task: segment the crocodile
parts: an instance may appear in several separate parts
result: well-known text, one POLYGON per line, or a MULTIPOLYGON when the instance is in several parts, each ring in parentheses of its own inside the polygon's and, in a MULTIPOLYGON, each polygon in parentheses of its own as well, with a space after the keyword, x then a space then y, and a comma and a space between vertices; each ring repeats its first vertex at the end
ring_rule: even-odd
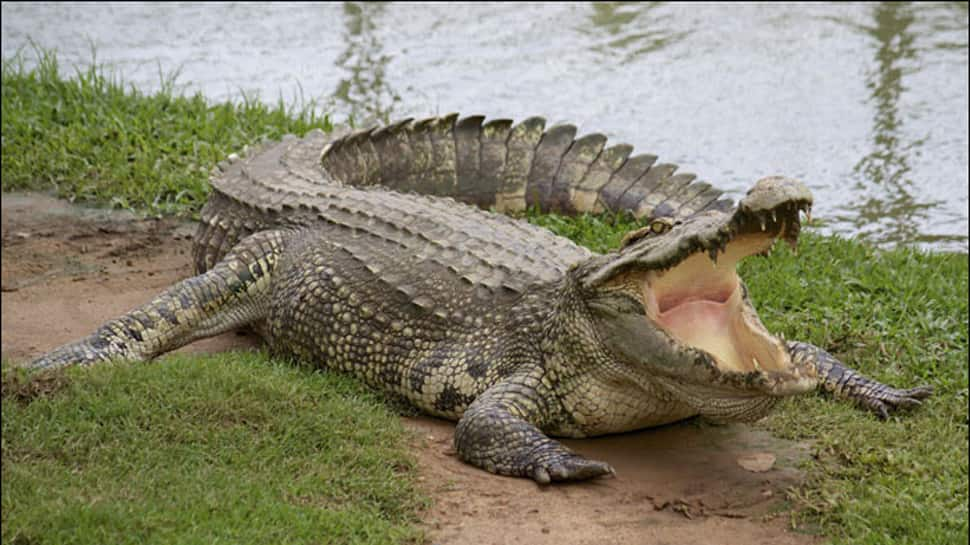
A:
POLYGON ((610 464, 580 456, 551 437, 587 437, 657 426, 699 415, 716 421, 753 421, 765 415, 782 397, 820 390, 854 402, 885 419, 892 411, 916 407, 933 392, 928 386, 897 390, 859 374, 819 347, 771 334, 762 323, 735 265, 746 257, 768 253, 779 239, 796 247, 803 213, 810 218, 812 195, 802 182, 776 175, 758 180, 736 204, 709 184, 624 144, 609 146, 601 133, 578 137, 574 125, 546 126, 541 117, 520 122, 454 114, 357 131, 311 132, 301 138, 291 135, 220 163, 210 178, 212 190, 193 243, 194 276, 179 282, 144 305, 106 323, 89 336, 55 349, 28 364, 38 370, 121 359, 146 360, 201 338, 247 326, 260 335, 274 352, 314 366, 349 373, 429 414, 457 421, 453 446, 462 460, 496 474, 526 477, 540 483, 585 479, 615 474, 610 464), (564 213, 621 212, 640 218, 644 226, 626 235, 617 249, 601 255, 506 214, 532 207, 564 213))

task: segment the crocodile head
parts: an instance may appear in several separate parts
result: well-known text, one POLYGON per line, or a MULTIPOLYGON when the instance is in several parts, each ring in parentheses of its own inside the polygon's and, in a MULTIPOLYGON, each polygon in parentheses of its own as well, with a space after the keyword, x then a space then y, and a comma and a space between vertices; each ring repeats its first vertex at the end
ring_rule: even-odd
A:
POLYGON ((768 253, 779 237, 795 248, 800 228, 800 211, 810 215, 811 193, 802 183, 788 178, 774 177, 760 179, 732 211, 707 210, 683 219, 655 218, 647 228, 628 234, 618 252, 592 258, 571 271, 592 314, 598 339, 624 369, 639 371, 673 390, 681 399, 709 416, 731 418, 741 415, 715 414, 711 407, 728 407, 734 399, 771 398, 803 392, 816 386, 815 370, 803 367, 789 355, 785 342, 763 327, 735 267, 745 257, 768 253))

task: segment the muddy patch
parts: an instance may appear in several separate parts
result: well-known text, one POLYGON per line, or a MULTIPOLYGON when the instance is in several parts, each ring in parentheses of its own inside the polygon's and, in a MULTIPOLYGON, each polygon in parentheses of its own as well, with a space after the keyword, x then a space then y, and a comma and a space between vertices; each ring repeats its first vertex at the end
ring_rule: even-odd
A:
MULTIPOLYGON (((2 248, 2 273, 0 279, 2 294, 2 356, 17 361, 35 357, 47 350, 90 333, 103 322, 146 302, 175 282, 191 275, 191 238, 195 230, 194 223, 169 219, 138 219, 130 213, 80 207, 45 195, 6 193, 2 195, 2 227, 0 233, 2 248)), ((179 350, 189 352, 224 350, 231 347, 250 347, 258 345, 255 339, 234 332, 192 344, 179 350)))
POLYGON ((740 425, 714 426, 696 420, 635 433, 593 439, 564 441, 569 447, 586 456, 613 464, 618 476, 582 483, 541 487, 523 479, 497 477, 468 466, 455 457, 451 444, 454 425, 443 421, 422 417, 406 419, 421 439, 422 478, 436 500, 425 521, 435 542, 479 545, 496 543, 551 544, 643 543, 648 544, 792 544, 817 542, 816 538, 787 530, 789 519, 784 503, 785 489, 800 482, 796 464, 808 454, 806 448, 774 438, 764 432, 740 425), (752 455, 769 453, 777 458, 772 468, 758 473, 744 469, 737 461, 752 455))
MULTIPOLYGON (((714 426, 696 420, 641 432, 594 439, 565 441, 567 445, 585 456, 609 462, 617 469, 617 477, 583 483, 540 487, 528 480, 494 476, 458 461, 452 447, 454 424, 430 418, 404 417, 405 426, 414 431, 414 449, 419 461, 421 483, 435 502, 422 517, 431 543, 487 545, 493 543, 551 544, 636 543, 663 544, 796 544, 820 542, 817 537, 791 531, 784 498, 786 489, 800 481, 797 463, 808 454, 802 446, 773 438, 765 432, 744 425, 714 426)), ((101 323, 151 299, 156 293, 191 274, 190 255, 193 224, 174 220, 140 219, 125 213, 83 208, 37 194, 2 194, 2 356, 19 362, 92 332, 101 323)), ((206 352, 256 347, 255 337, 232 333, 188 345, 181 351, 206 352)))
POLYGON ((37 399, 54 395, 68 386, 70 382, 64 373, 57 371, 42 371, 28 376, 20 371, 11 369, 10 372, 5 372, 0 383, 0 399, 11 399, 22 405, 26 405, 37 399))

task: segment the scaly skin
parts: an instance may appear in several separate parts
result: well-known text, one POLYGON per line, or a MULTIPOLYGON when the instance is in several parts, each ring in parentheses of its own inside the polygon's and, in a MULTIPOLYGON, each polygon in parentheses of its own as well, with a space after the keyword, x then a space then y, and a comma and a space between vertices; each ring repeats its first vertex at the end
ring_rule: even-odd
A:
POLYGON ((856 371, 847 367, 834 357, 819 347, 804 342, 788 342, 788 348, 794 358, 813 363, 816 367, 821 378, 820 389, 836 397, 853 401, 873 412, 881 419, 888 419, 890 411, 918 407, 921 401, 932 394, 932 389, 924 386, 903 390, 892 388, 862 375, 856 371))
POLYGON ((575 126, 559 126, 543 132, 544 122, 536 117, 519 123, 447 116, 329 137, 319 132, 266 145, 248 156, 219 166, 193 247, 197 275, 173 286, 147 304, 105 324, 87 338, 54 350, 31 364, 37 369, 118 359, 149 359, 195 340, 243 326, 253 327, 273 350, 319 366, 351 373, 373 386, 400 395, 429 414, 456 420, 455 448, 464 460, 494 473, 527 477, 539 482, 585 479, 614 473, 610 465, 578 456, 547 435, 582 437, 659 425, 699 414, 724 421, 760 418, 781 397, 819 388, 855 401, 885 417, 891 409, 914 407, 931 392, 926 388, 897 390, 862 377, 819 348, 803 343, 783 343, 763 330, 743 284, 733 276, 733 265, 711 273, 677 272, 698 256, 737 261, 740 246, 798 239, 798 212, 811 205, 811 196, 801 183, 776 177, 759 181, 735 209, 714 189, 647 155, 630 156, 630 145, 605 146, 605 136, 591 135, 574 140, 575 126), (660 222, 627 237, 620 250, 600 256, 537 227, 454 201, 451 197, 508 212, 532 205, 568 213, 622 209, 660 222), (662 327, 663 313, 692 298, 727 297, 733 317, 748 337, 733 353, 713 354, 679 339, 683 331, 662 327), (679 275, 695 279, 678 288, 679 275), (661 271, 676 281, 659 282, 661 271))

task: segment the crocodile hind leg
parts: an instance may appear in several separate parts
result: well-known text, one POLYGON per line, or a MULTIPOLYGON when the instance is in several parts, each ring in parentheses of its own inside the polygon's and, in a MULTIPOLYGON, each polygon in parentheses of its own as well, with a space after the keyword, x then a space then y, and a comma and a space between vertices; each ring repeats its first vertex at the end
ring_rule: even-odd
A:
POLYGON ((839 398, 848 399, 875 413, 882 419, 886 419, 891 411, 912 408, 921 405, 921 401, 933 394, 932 387, 924 386, 902 390, 891 387, 869 378, 846 366, 830 354, 817 346, 801 342, 788 342, 788 349, 796 363, 814 365, 819 377, 819 388, 839 398))
POLYGON ((98 362, 119 359, 146 360, 199 339, 219 334, 261 320, 268 311, 269 283, 283 245, 283 232, 267 231, 252 235, 243 240, 212 269, 200 275, 183 280, 163 292, 148 303, 104 324, 88 337, 62 346, 29 363, 28 368, 45 369, 76 365, 90 365, 98 362))
POLYGON ((609 464, 584 458, 544 434, 531 422, 548 412, 529 377, 519 374, 497 383, 483 393, 471 404, 457 424, 454 441, 456 450, 464 461, 497 474, 530 478, 542 485, 553 481, 583 480, 616 473, 609 464))

